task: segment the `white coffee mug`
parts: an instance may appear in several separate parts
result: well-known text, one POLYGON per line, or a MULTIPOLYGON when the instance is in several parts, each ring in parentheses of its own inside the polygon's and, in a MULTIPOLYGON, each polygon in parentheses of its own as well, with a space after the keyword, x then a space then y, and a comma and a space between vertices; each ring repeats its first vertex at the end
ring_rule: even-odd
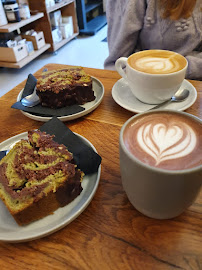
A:
MULTIPOLYGON (((185 57, 179 54, 173 52, 162 50, 146 50, 148 51, 143 51, 132 54, 129 58, 122 57, 117 60, 115 64, 116 69, 121 76, 126 80, 132 92, 135 96, 139 100, 144 103, 153 104, 159 104, 165 101, 170 99, 179 89, 185 77, 186 72, 188 63, 185 57), (170 73, 155 74, 141 71, 136 69, 130 65, 128 60, 135 57, 139 54, 145 53, 147 55, 149 52, 154 53, 152 52, 158 53, 156 52, 165 53, 170 53, 182 58, 180 59, 185 62, 183 66, 177 71, 170 73)), ((147 65, 152 66, 151 62, 147 65)))

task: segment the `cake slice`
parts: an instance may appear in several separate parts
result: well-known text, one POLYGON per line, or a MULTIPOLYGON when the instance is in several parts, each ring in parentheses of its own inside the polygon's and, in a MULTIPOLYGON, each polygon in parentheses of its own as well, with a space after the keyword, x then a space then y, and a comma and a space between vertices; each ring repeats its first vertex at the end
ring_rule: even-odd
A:
POLYGON ((92 79, 89 75, 85 73, 84 69, 81 67, 73 67, 71 68, 44 72, 37 82, 37 88, 36 92, 40 99, 41 105, 52 108, 58 108, 75 104, 81 105, 94 100, 95 98, 94 92, 92 88, 92 79))
POLYGON ((78 169, 74 162, 72 153, 69 152, 65 146, 54 141, 52 136, 38 130, 28 132, 28 140, 22 140, 18 142, 0 162, 0 197, 3 201, 11 214, 19 225, 24 225, 44 217, 52 213, 57 209, 66 205, 76 198, 82 191, 81 183, 84 173, 78 169))

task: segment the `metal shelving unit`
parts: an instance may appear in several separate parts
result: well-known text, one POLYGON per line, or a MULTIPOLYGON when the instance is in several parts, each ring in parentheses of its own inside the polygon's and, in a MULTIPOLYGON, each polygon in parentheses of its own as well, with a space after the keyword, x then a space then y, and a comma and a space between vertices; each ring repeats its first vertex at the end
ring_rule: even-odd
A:
POLYGON ((82 34, 93 35, 103 27, 107 23, 105 14, 103 11, 103 2, 99 0, 94 1, 92 0, 88 0, 86 3, 85 0, 76 0, 77 6, 77 14, 79 29, 80 34, 82 34))

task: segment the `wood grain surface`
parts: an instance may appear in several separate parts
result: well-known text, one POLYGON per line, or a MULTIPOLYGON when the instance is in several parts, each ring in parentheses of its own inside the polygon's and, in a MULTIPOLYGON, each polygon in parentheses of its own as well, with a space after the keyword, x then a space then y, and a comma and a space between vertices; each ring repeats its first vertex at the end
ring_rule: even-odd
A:
MULTIPOLYGON (((193 205, 180 216, 171 220, 157 220, 146 217, 137 211, 130 203, 122 187, 119 166, 119 132, 124 122, 133 115, 115 103, 111 94, 111 90, 114 84, 120 77, 117 72, 97 69, 85 68, 86 72, 100 80, 105 88, 105 96, 99 107, 91 113, 81 118, 65 123, 71 130, 80 134, 89 140, 95 147, 102 158, 102 169, 99 187, 92 201, 85 211, 76 219, 64 228, 44 238, 24 243, 10 243, 0 242, 0 269, 47 269, 122 270, 142 270, 146 269, 162 270, 179 269, 202 270, 202 191, 193 205)), ((29 119, 19 111, 10 108, 15 101, 19 92, 25 86, 24 81, 12 90, 0 98, 0 143, 10 137, 40 126, 44 123, 29 119)), ((189 81, 197 88, 198 96, 194 105, 185 111, 202 118, 202 82, 196 81, 189 81)), ((49 64, 45 66, 49 70, 65 67, 63 65, 49 64)), ((37 78, 41 73, 44 67, 35 74, 37 78)))

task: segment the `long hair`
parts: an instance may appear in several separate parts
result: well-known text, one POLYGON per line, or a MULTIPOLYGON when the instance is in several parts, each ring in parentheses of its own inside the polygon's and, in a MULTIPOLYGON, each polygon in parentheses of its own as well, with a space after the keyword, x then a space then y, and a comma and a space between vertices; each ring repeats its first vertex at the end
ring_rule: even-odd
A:
POLYGON ((162 10, 162 17, 165 18, 169 18, 172 20, 177 20, 181 18, 186 18, 190 17, 196 4, 196 1, 198 0, 159 0, 160 9, 162 10))

